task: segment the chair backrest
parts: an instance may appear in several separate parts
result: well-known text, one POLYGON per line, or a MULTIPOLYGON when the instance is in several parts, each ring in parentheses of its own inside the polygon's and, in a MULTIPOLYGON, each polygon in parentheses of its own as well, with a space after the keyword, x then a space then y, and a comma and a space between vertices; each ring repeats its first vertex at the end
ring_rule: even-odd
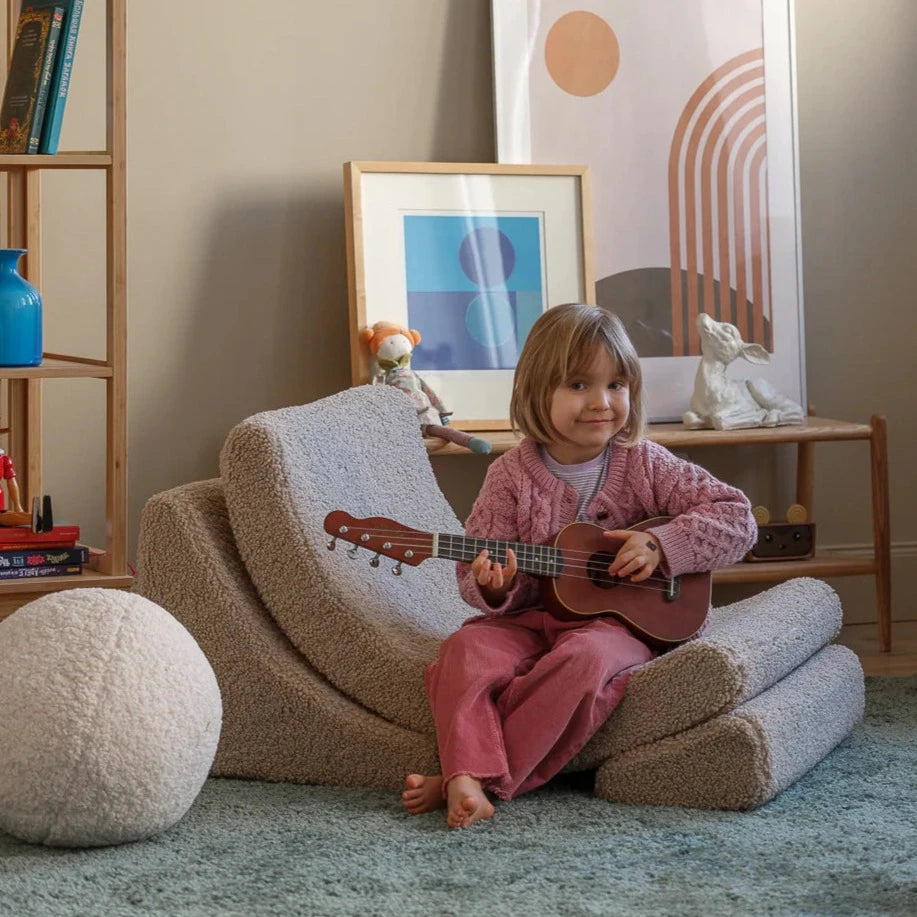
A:
POLYGON ((238 550, 264 604, 298 650, 339 690, 397 724, 426 731, 432 727, 423 688, 423 665, 435 658, 439 642, 473 612, 459 596, 452 562, 432 560, 392 576, 393 561, 384 559, 377 569, 369 565, 372 555, 362 550, 351 560, 346 543, 329 552, 322 521, 330 510, 343 510, 356 517, 383 516, 424 531, 461 533, 463 528, 436 483, 411 400, 403 393, 387 386, 359 386, 306 405, 260 413, 245 420, 229 433, 219 460, 229 516, 238 550))

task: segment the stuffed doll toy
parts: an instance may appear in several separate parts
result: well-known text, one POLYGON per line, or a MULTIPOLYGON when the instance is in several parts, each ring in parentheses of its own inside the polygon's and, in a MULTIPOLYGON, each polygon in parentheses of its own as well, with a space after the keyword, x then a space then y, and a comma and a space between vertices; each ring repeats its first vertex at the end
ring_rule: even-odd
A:
POLYGON ((492 446, 488 441, 448 426, 451 414, 437 395, 409 365, 414 347, 422 340, 420 333, 392 323, 380 321, 362 331, 361 336, 376 363, 377 371, 373 377, 373 384, 387 384, 399 389, 410 397, 415 407, 421 426, 422 435, 436 437, 461 445, 478 454, 491 453, 492 446))

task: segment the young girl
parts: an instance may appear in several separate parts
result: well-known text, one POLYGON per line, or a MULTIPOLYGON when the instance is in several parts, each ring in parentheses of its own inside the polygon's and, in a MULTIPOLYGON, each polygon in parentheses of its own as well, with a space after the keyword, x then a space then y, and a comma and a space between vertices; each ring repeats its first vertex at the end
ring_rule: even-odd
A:
MULTIPOLYGON (((532 327, 517 365, 510 408, 511 422, 526 438, 492 464, 465 527, 468 536, 538 544, 549 542, 562 527, 576 520, 594 521, 619 546, 608 573, 639 584, 658 568, 666 576, 711 570, 737 561, 756 541, 756 524, 745 495, 643 437, 644 415, 640 362, 621 322, 606 309, 570 303, 545 312, 532 327), (638 522, 657 515, 675 518, 641 532, 622 531, 638 522)), ((507 549, 506 566, 493 562, 483 550, 471 564, 457 564, 461 596, 481 612, 443 642, 437 661, 426 669, 426 686, 436 726, 442 776, 408 775, 402 797, 406 811, 416 814, 446 805, 448 826, 462 828, 494 814, 490 795, 507 800, 544 784, 580 751, 621 700, 631 669, 652 659, 654 652, 611 615, 563 620, 538 606, 538 579, 518 571, 513 551, 507 549)))

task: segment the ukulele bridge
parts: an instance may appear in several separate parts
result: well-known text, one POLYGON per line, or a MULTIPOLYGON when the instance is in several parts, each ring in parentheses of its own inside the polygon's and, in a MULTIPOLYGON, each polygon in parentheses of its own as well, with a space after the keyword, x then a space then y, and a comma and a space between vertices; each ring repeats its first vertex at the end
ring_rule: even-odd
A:
POLYGON ((664 594, 666 601, 672 602, 678 599, 680 592, 680 581, 678 577, 673 577, 667 581, 664 594))

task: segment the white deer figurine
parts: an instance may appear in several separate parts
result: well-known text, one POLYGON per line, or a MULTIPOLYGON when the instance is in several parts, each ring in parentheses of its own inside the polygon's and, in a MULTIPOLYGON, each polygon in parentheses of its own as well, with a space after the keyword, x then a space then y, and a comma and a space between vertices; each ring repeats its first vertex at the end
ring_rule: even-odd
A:
POLYGON ((765 364, 771 359, 766 349, 757 344, 743 342, 740 332, 733 324, 716 321, 702 312, 697 318, 696 325, 700 337, 702 356, 697 372, 689 410, 683 414, 683 423, 687 429, 713 428, 719 430, 774 426, 801 423, 804 417, 801 406, 779 393, 765 379, 733 380, 726 378, 726 367, 739 356, 752 363, 765 364))

